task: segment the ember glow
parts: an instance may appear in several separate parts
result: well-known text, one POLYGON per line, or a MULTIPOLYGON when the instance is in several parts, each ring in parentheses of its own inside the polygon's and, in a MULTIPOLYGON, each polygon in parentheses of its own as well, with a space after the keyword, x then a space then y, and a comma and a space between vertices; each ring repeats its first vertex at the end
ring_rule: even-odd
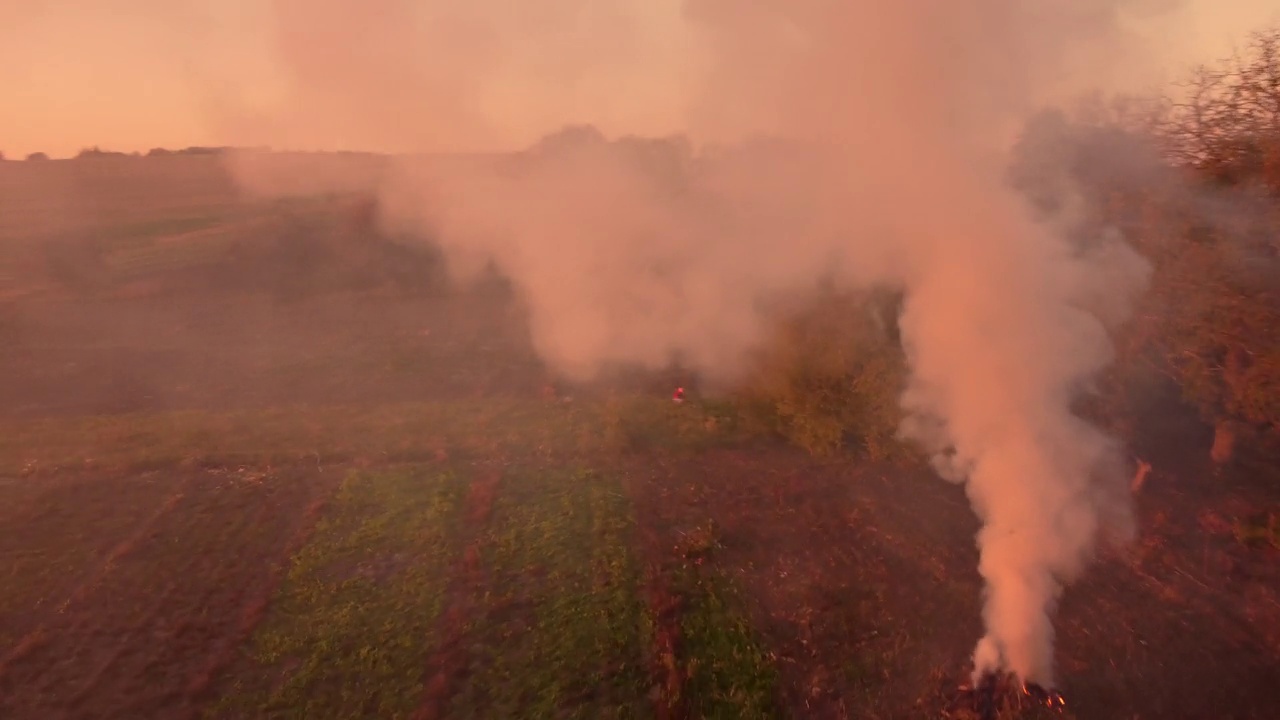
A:
POLYGON ((1060 712, 1066 709, 1066 700, 1060 692, 1034 683, 1021 683, 1009 673, 993 674, 983 675, 976 683, 962 686, 954 703, 946 712, 945 716, 971 717, 975 714, 984 720, 992 720, 1009 711, 1022 711, 1035 707, 1041 707, 1060 712))
POLYGON ((1035 702, 1051 709, 1060 709, 1065 708, 1066 704, 1065 699, 1060 692, 1050 689, 1046 689, 1033 683, 1023 684, 1023 693, 1035 702))

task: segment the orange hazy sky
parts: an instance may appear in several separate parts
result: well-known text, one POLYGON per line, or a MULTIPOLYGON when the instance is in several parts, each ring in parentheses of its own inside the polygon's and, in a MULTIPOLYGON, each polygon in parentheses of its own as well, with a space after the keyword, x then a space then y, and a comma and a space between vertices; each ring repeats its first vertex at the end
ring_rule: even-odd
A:
MULTIPOLYGON (((568 122, 595 122, 608 132, 666 133, 686 129, 688 96, 701 67, 702 49, 681 18, 681 0, 639 0, 597 4, 577 0, 77 0, 0 0, 0 150, 15 158, 36 150, 62 157, 90 145, 127 151, 201 144, 268 144, 278 147, 401 150, 473 149, 516 146, 568 122), (362 113, 346 112, 350 104, 362 105, 362 113)), ((1275 0, 1186 0, 1170 15, 1134 23, 1134 30, 1169 77, 1190 65, 1225 55, 1252 30, 1280 20, 1275 0)))

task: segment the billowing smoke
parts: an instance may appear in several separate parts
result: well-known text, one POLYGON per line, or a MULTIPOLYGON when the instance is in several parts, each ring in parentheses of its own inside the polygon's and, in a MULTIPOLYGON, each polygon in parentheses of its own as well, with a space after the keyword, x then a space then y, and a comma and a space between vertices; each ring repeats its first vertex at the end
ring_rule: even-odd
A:
MULTIPOLYGON (((383 0, 367 6, 278 1, 283 64, 297 87, 297 107, 273 121, 300 137, 379 146, 387 134, 433 149, 452 131, 467 148, 542 124, 595 123, 612 137, 672 131, 676 138, 610 140, 589 127, 564 132, 518 156, 404 159, 379 185, 386 223, 433 234, 461 273, 492 261, 511 278, 530 308, 536 345, 550 363, 576 377, 589 377, 612 362, 659 366, 677 356, 708 374, 734 373, 765 331, 761 308, 774 296, 832 281, 851 287, 888 287, 906 292, 900 326, 911 372, 902 434, 930 450, 940 475, 964 484, 983 525, 979 538, 987 631, 975 650, 975 673, 1006 669, 1029 681, 1053 682, 1053 609, 1064 585, 1080 574, 1106 531, 1123 537, 1130 524, 1119 450, 1111 439, 1073 413, 1073 402, 1111 358, 1106 324, 1123 319, 1128 300, 1143 286, 1147 266, 1113 233, 1080 233, 1069 213, 1044 220, 1006 183, 1007 152, 1021 122, 1040 105, 1095 86, 1121 61, 1133 68, 1124 18, 1162 3, 1114 0, 849 0, 685 0, 599 15, 598 3, 576 0, 454 3, 383 0), (413 25, 437 28, 416 43, 413 25)), ((1072 207, 1070 183, 1061 183, 1062 206, 1072 207)))

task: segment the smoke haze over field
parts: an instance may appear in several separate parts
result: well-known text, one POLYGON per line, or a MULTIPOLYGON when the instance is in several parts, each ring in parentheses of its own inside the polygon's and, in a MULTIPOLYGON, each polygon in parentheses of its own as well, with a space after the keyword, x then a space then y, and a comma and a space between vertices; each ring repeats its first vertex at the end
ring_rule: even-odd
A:
MULTIPOLYGON (((659 366, 678 356, 708 374, 732 374, 762 336, 761 304, 779 293, 803 292, 823 281, 907 291, 901 326, 912 373, 905 395, 906 435, 933 451, 940 473, 965 485, 983 524, 980 571, 987 582, 986 633, 975 652, 976 671, 1008 668, 1027 680, 1053 681, 1052 610, 1064 584, 1080 574, 1104 529, 1125 535, 1129 521, 1118 447, 1070 411, 1073 397, 1111 359, 1106 329, 1145 282, 1145 263, 1113 236, 1081 244, 1037 221, 1004 181, 1009 141, 1026 116, 1039 106, 1152 67, 1133 23, 1170 4, 1153 0, 977 0, 967 3, 804 0, 691 0, 609 5, 573 0, 438 2, 276 0, 261 21, 281 86, 238 93, 234 74, 214 72, 208 56, 185 67, 191 78, 220 77, 195 102, 221 135, 240 142, 379 149, 472 149, 509 145, 580 119, 615 135, 679 131, 692 140, 610 142, 588 130, 562 135, 519 160, 448 163, 403 159, 377 184, 387 225, 432 234, 462 270, 491 260, 510 276, 530 308, 535 344, 556 368, 585 379, 614 361, 659 366), (783 139, 738 144, 751 136, 783 139)), ((281 188, 248 160, 237 166, 247 186, 266 194, 281 188)))
MULTIPOLYGON (((1110 67, 1135 62, 1120 13, 1150 11, 1150 3, 1060 1, 1028 6, 1004 0, 949 5, 795 0, 783 3, 688 0, 680 37, 697 49, 696 80, 683 111, 692 138, 730 143, 716 150, 678 140, 609 142, 590 128, 562 133, 508 164, 402 162, 382 186, 386 222, 433 233, 459 266, 494 261, 514 282, 530 307, 534 340, 543 356, 564 372, 586 379, 614 361, 658 366, 678 356, 710 376, 732 373, 763 334, 759 304, 777 293, 804 291, 824 280, 907 291, 901 327, 912 374, 904 398, 906 434, 934 453, 940 473, 964 483, 982 521, 980 571, 987 582, 986 633, 975 654, 975 672, 1009 669, 1028 681, 1053 682, 1052 611, 1063 585, 1080 573, 1104 530, 1123 536, 1130 529, 1120 458, 1114 442, 1071 413, 1072 398, 1111 359, 1106 327, 1089 308, 1123 308, 1145 280, 1145 263, 1111 236, 1080 245, 1032 220, 1030 209, 1004 186, 1006 144, 1024 117, 1043 102, 1091 87, 1110 67), (733 144, 749 137, 781 139, 733 144)), ((483 37, 462 36, 479 55, 422 77, 400 59, 411 50, 400 30, 409 19, 393 13, 376 19, 281 1, 284 57, 304 85, 305 108, 323 102, 321 126, 341 132, 432 132, 438 123, 483 124, 484 113, 465 80, 498 59, 523 56, 519 32, 455 17, 483 37), (329 67, 329 45, 357 47, 355 66, 329 67), (426 84, 426 95, 388 96, 389 88, 417 89, 426 84)), ((571 17, 600 30, 607 43, 569 49, 548 71, 591 98, 591 73, 644 53, 625 18, 585 15, 585 3, 539 4, 556 27, 571 17)), ((573 92, 506 101, 535 115, 577 98, 573 92)))

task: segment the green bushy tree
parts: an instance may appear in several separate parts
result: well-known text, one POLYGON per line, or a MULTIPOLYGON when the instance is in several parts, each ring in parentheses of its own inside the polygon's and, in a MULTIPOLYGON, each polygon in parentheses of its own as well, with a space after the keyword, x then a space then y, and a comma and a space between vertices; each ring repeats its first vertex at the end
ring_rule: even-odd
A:
POLYGON ((840 294, 826 293, 779 321, 777 333, 760 351, 742 390, 753 415, 790 441, 812 453, 823 454, 858 448, 875 459, 893 455, 900 449, 895 437, 901 418, 899 399, 905 380, 905 361, 895 331, 896 299, 882 294, 840 294))

